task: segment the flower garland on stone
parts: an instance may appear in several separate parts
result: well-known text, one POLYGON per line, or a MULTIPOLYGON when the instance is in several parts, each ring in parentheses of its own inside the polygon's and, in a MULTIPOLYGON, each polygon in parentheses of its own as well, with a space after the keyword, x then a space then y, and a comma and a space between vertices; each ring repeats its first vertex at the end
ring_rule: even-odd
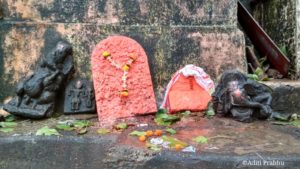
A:
POLYGON ((136 59, 137 58, 136 54, 132 53, 129 56, 129 60, 122 66, 114 61, 111 56, 110 52, 106 51, 105 50, 102 54, 103 57, 109 61, 111 65, 118 69, 123 71, 122 82, 122 91, 120 91, 120 96, 123 97, 128 97, 129 93, 128 91, 127 80, 127 76, 129 71, 132 64, 136 59))

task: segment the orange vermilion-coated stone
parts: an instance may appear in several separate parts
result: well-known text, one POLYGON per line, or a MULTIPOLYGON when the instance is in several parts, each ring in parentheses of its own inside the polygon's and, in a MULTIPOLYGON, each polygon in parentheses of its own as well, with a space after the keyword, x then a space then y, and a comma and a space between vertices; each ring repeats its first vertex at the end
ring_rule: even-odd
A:
POLYGON ((99 120, 101 125, 107 126, 112 125, 119 118, 129 117, 140 114, 144 114, 156 112, 157 110, 151 77, 147 57, 145 51, 135 40, 122 36, 111 36, 97 44, 92 53, 92 74, 96 98, 97 110, 99 120), (123 90, 122 85, 122 79, 123 71, 114 67, 104 56, 108 55, 109 52, 111 58, 119 65, 125 65, 132 55, 136 55, 136 60, 131 64, 128 72, 127 87, 129 95, 126 97, 121 97, 119 92, 123 90))

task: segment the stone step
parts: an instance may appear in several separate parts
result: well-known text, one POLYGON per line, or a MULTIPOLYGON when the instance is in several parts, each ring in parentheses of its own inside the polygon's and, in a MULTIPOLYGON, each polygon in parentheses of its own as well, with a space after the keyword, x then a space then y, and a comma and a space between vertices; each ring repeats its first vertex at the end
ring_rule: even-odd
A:
POLYGON ((194 116, 190 116, 172 125, 172 128, 176 130, 177 134, 170 136, 180 140, 196 148, 196 152, 180 152, 176 151, 172 148, 167 148, 160 151, 151 151, 146 148, 146 144, 139 141, 137 137, 129 136, 129 133, 135 130, 139 131, 154 130, 158 128, 165 130, 162 126, 157 126, 153 124, 153 117, 149 116, 136 120, 138 125, 141 121, 150 125, 145 127, 132 126, 121 132, 115 132, 104 135, 97 135, 98 123, 94 123, 94 126, 88 128, 88 133, 83 135, 78 136, 75 131, 66 131, 58 130, 63 136, 34 136, 37 130, 47 125, 52 128, 61 120, 80 119, 84 116, 68 115, 36 122, 27 120, 17 121, 18 125, 12 133, 4 133, 0 132, 0 153, 0 169, 22 169, 26 168, 35 169, 92 169, 99 168, 103 169, 118 168, 145 169, 143 168, 172 169, 201 168, 208 169, 232 169, 241 168, 254 169, 258 168, 271 169, 299 169, 300 155, 300 135, 299 128, 291 126, 272 125, 269 121, 256 121, 252 123, 241 123, 228 118, 221 118, 215 117, 207 119, 194 116), (200 135, 204 136, 208 138, 208 144, 198 144, 191 139, 200 135))
POLYGON ((188 0, 190 1, 182 0, 91 0, 87 1, 69 0, 48 0, 44 1, 36 0, 25 1, 21 0, 8 0, 4 1, 0 1, 0 9, 5 20, 22 21, 51 22, 93 23, 104 24, 133 25, 215 25, 220 25, 224 26, 228 25, 232 26, 237 24, 237 5, 236 0, 188 0))
POLYGON ((13 93, 15 84, 22 78, 32 72, 36 63, 42 55, 48 53, 58 40, 65 39, 72 44, 74 51, 74 56, 76 64, 77 76, 91 77, 90 60, 92 50, 97 43, 108 36, 117 34, 131 37, 141 44, 145 50, 148 57, 152 78, 158 103, 159 105, 162 100, 166 85, 176 71, 187 64, 194 64, 203 68, 214 79, 221 74, 224 70, 236 68, 246 72, 247 68, 245 58, 245 45, 243 33, 235 27, 214 27, 200 26, 196 27, 174 26, 133 26, 99 25, 87 23, 47 23, 25 22, 10 22, 6 21, 0 23, 0 41, 4 42, 0 47, 0 53, 2 57, 0 72, 1 77, 0 84, 1 88, 0 97, 0 102, 13 93))

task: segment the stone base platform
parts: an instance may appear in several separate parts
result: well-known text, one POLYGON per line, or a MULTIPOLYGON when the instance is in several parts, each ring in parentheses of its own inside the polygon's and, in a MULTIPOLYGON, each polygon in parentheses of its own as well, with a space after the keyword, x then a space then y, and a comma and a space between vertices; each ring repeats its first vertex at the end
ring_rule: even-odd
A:
POLYGON ((248 124, 237 122, 231 119, 215 117, 211 119, 204 118, 199 115, 193 114, 171 126, 178 132, 171 137, 177 138, 195 147, 197 152, 191 153, 178 152, 174 150, 151 151, 146 148, 145 143, 139 141, 137 137, 128 136, 128 134, 134 130, 142 131, 160 129, 165 130, 165 127, 157 126, 153 123, 152 116, 140 117, 135 121, 131 121, 131 124, 136 124, 147 123, 149 126, 143 127, 131 126, 122 132, 115 132, 105 135, 100 135, 96 133, 97 127, 96 117, 92 115, 63 116, 42 121, 17 121, 18 125, 13 133, 7 134, 1 133, 0 146, 0 169, 21 169, 25 168, 38 169, 50 169, 54 168, 58 169, 73 168, 82 169, 105 168, 160 168, 165 169, 174 168, 203 168, 207 169, 230 168, 254 168, 281 168, 298 169, 300 164, 300 131, 298 127, 273 125, 268 121, 258 121, 248 124), (88 133, 80 136, 76 135, 75 132, 59 131, 63 136, 34 136, 36 130, 44 126, 54 127, 58 121, 72 119, 88 119, 94 120, 94 126, 88 128, 88 133), (192 138, 201 135, 209 139, 207 144, 198 144, 192 141, 192 138))

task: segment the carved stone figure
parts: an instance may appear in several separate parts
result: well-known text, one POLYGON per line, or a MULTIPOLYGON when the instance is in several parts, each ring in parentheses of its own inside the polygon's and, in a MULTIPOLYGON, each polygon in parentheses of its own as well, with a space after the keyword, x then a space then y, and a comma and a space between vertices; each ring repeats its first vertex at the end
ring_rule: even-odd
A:
POLYGON ((26 117, 31 118, 37 118, 50 117, 53 113, 55 108, 55 104, 56 98, 58 91, 62 89, 65 81, 71 73, 73 69, 72 47, 67 42, 60 41, 52 51, 42 58, 40 63, 37 67, 36 71, 32 75, 28 77, 18 84, 16 88, 16 92, 17 96, 4 106, 4 109, 12 114, 26 117))
POLYGON ((73 80, 67 85, 65 92, 64 105, 64 113, 67 114, 88 113, 96 113, 95 95, 94 94, 93 85, 89 80, 81 78, 77 78, 73 80))
POLYGON ((248 79, 245 75, 240 72, 234 70, 224 72, 217 87, 213 95, 213 103, 215 112, 224 116, 231 116, 237 120, 243 122, 249 122, 253 121, 253 118, 266 119, 272 114, 272 110, 270 106, 272 99, 271 93, 271 89, 265 85, 259 83, 255 81, 248 79))

